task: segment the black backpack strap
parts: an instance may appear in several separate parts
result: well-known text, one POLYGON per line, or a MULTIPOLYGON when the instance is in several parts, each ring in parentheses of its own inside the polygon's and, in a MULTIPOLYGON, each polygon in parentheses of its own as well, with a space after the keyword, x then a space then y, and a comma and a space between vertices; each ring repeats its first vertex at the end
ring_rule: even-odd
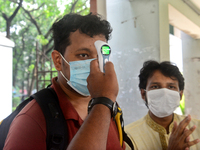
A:
POLYGON ((134 150, 134 147, 132 142, 124 130, 124 125, 123 114, 121 109, 118 105, 117 103, 118 108, 117 111, 117 115, 115 117, 115 121, 118 129, 120 142, 121 146, 123 145, 123 141, 124 141, 129 145, 132 150, 134 150))
POLYGON ((38 102, 42 110, 46 120, 46 126, 47 136, 46 140, 47 150, 66 150, 68 142, 68 136, 67 125, 63 114, 59 104, 58 98, 55 92, 52 88, 47 88, 38 92, 31 96, 38 102))
POLYGON ((4 146, 7 135, 11 124, 16 115, 25 107, 23 106, 25 106, 34 98, 29 98, 23 101, 23 102, 19 104, 17 108, 7 117, 3 120, 0 126, 0 150, 2 150, 4 146))
POLYGON ((128 136, 126 132, 125 132, 123 128, 123 137, 125 142, 129 145, 132 150, 134 150, 134 148, 133 144, 131 140, 128 136))
POLYGON ((123 117, 121 114, 120 120, 122 125, 123 139, 130 147, 132 150, 134 150, 134 148, 133 144, 131 140, 128 136, 126 132, 124 130, 124 124, 123 117))

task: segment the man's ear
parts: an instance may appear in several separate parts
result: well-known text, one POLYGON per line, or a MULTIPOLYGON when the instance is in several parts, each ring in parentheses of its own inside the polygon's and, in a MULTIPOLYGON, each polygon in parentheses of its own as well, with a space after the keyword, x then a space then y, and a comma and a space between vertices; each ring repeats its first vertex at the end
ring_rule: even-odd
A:
POLYGON ((147 92, 143 89, 140 89, 142 99, 145 101, 146 93, 147 92))
POLYGON ((53 52, 51 54, 52 59, 55 67, 57 71, 61 71, 62 69, 61 65, 62 59, 59 52, 57 50, 53 50, 53 52))
POLYGON ((182 98, 183 94, 183 90, 181 90, 180 93, 180 101, 182 98))

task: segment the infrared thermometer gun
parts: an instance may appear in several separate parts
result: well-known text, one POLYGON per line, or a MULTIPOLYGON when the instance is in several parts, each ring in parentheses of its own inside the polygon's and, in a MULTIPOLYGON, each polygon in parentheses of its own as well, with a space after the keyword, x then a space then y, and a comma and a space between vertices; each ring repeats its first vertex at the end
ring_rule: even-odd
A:
POLYGON ((97 50, 99 65, 101 71, 104 72, 105 72, 104 67, 105 63, 108 61, 109 61, 111 50, 110 46, 108 45, 109 44, 103 41, 97 40, 94 44, 97 50))

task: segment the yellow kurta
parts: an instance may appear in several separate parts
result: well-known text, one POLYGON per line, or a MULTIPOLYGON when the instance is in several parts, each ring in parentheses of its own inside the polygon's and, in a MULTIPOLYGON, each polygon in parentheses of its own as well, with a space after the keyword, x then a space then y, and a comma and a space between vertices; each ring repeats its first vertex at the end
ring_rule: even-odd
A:
MULTIPOLYGON (((167 134, 165 128, 153 121, 149 115, 148 113, 146 116, 137 121, 125 126, 125 130, 132 141, 134 145, 135 150, 166 150, 168 145, 168 141, 173 128, 173 122, 170 124, 169 129, 170 134, 167 134)), ((188 128, 190 128, 194 125, 198 126, 197 127, 194 132, 190 135, 190 141, 194 140, 195 139, 200 138, 200 120, 194 119, 192 119, 188 126, 188 128)), ((186 117, 175 114, 174 115, 174 119, 178 124, 186 117)), ((190 146, 190 150, 200 150, 200 143, 199 143, 195 145, 191 147, 190 146)), ((127 146, 126 150, 127 150, 131 149, 127 146)))

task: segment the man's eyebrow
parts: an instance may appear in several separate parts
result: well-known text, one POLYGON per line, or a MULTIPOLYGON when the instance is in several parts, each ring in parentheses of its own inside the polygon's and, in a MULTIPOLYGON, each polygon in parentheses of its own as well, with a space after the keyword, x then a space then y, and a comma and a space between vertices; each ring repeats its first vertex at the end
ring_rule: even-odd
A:
POLYGON ((152 82, 149 84, 162 84, 159 82, 152 82))
POLYGON ((166 84, 175 85, 177 84, 173 82, 169 82, 166 84))
POLYGON ((76 52, 83 51, 91 52, 91 50, 87 48, 83 47, 84 48, 80 48, 76 50, 76 52))
MULTIPOLYGON (((159 82, 154 82, 150 83, 150 85, 155 84, 162 84, 159 82)), ((176 85, 176 83, 172 82, 167 82, 167 84, 174 85, 176 85)))

